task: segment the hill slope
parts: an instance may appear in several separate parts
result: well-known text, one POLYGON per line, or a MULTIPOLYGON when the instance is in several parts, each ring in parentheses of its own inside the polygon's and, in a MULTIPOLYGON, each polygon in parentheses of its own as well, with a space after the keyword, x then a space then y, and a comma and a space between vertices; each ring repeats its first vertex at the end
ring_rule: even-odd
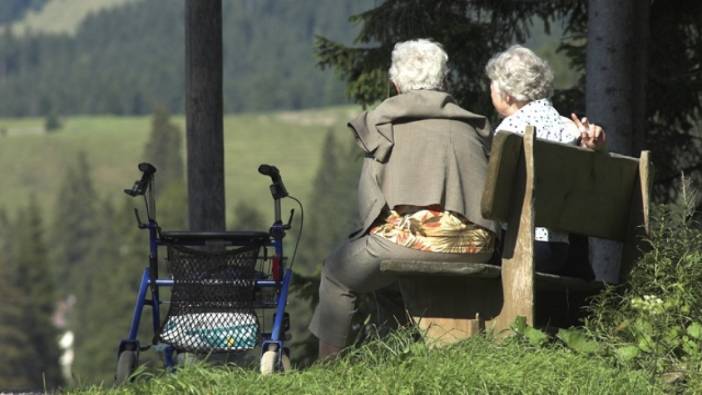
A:
MULTIPOLYGON (((0 116, 25 116, 44 115, 54 112, 62 114, 149 114, 156 104, 166 106, 172 113, 182 113, 184 106, 184 42, 184 1, 168 0, 51 0, 37 13, 28 13, 25 23, 42 25, 41 31, 75 31, 75 35, 27 34, 20 37, 9 32, 0 34, 0 103, 0 116)), ((372 0, 321 0, 317 1, 273 0, 223 0, 224 104, 226 112, 258 111, 276 109, 299 109, 346 103, 343 85, 331 71, 317 69, 313 48, 315 35, 323 35, 349 43, 355 35, 355 27, 348 23, 348 17, 373 5, 372 0)))
MULTIPOLYGON (((150 117, 97 117, 81 116, 65 118, 63 129, 55 133, 45 134, 42 119, 0 119, 0 130, 5 128, 5 135, 0 134, 0 179, 3 187, 0 196, 0 206, 13 212, 33 194, 49 217, 66 166, 79 151, 86 151, 91 167, 88 171, 93 178, 98 192, 102 195, 110 195, 117 199, 123 199, 122 189, 130 186, 138 175, 137 166, 150 130, 150 117)), ((273 163, 279 167, 291 193, 306 199, 319 162, 320 151, 325 134, 330 129, 339 130, 341 141, 350 139, 343 127, 351 112, 357 111, 352 107, 335 108, 294 112, 260 113, 226 116, 224 121, 225 141, 226 190, 227 206, 231 209, 238 201, 247 201, 268 217, 271 211, 267 181, 256 172, 260 163, 273 163)), ((184 117, 175 117, 174 121, 184 130, 184 117)))
POLYGON ((0 2, 0 28, 4 28, 5 26, 21 19, 31 10, 40 10, 48 0, 4 0, 0 2))
POLYGON ((93 0, 89 1, 81 0, 50 0, 42 7, 35 10, 31 10, 20 20, 12 24, 13 33, 17 35, 22 35, 28 32, 52 34, 75 34, 83 20, 90 14, 110 8, 117 7, 134 0, 93 0))

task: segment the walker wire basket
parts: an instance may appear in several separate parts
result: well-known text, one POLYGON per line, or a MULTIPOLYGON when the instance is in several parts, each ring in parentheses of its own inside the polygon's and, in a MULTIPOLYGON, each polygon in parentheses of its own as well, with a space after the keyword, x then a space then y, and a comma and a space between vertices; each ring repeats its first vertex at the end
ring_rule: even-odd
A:
POLYGON ((170 308, 159 332, 159 340, 182 352, 199 353, 241 351, 253 349, 258 343, 260 336, 259 320, 255 310, 255 287, 258 273, 256 266, 260 252, 266 250, 259 243, 229 250, 205 250, 177 245, 167 245, 167 265, 174 282, 171 293, 170 308))

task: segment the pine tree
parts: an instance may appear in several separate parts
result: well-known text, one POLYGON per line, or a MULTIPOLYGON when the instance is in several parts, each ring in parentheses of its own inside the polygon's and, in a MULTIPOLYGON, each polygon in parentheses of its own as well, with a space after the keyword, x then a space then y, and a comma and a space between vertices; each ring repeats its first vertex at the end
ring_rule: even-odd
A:
MULTIPOLYGON (((85 336, 100 336, 100 329, 93 334, 80 332, 89 319, 85 311, 96 289, 104 285, 95 283, 95 273, 101 270, 100 261, 94 258, 94 242, 96 237, 103 230, 98 227, 97 194, 94 188, 89 163, 85 154, 81 152, 75 159, 75 162, 68 166, 55 203, 54 217, 51 229, 52 249, 51 258, 57 278, 62 280, 58 283, 58 294, 61 300, 75 299, 75 303, 67 317, 67 325, 65 329, 74 333, 74 347, 79 347, 85 336)), ((103 301, 107 308, 109 302, 103 301)))
MULTIPOLYGON (((97 216, 96 205, 97 194, 94 188, 90 167, 85 153, 81 152, 77 157, 74 163, 68 166, 55 203, 54 218, 51 230, 52 250, 52 261, 54 262, 57 278, 62 279, 59 290, 62 297, 72 294, 80 293, 84 287, 89 286, 84 280, 94 268, 87 260, 92 244, 92 239, 97 231, 96 220, 97 216)), ((82 302, 79 297, 78 304, 82 302)))
POLYGON ((152 118, 152 126, 149 139, 144 148, 143 159, 151 163, 157 168, 159 185, 164 189, 174 183, 182 182, 184 178, 184 167, 182 155, 182 132, 170 119, 170 115, 165 108, 159 106, 154 111, 152 118))
POLYGON ((306 365, 316 359, 316 342, 307 329, 312 312, 318 301, 319 278, 323 259, 338 245, 343 242, 354 229, 356 206, 355 194, 361 163, 357 148, 337 141, 336 135, 340 130, 328 130, 322 149, 320 164, 315 178, 307 213, 304 232, 294 270, 294 279, 291 292, 289 307, 290 315, 295 318, 292 323, 293 342, 291 343, 292 355, 296 363, 306 365))
POLYGON ((100 266, 91 275, 90 282, 98 285, 85 291, 80 306, 74 313, 73 321, 82 324, 74 326, 75 343, 74 341, 75 357, 73 369, 74 375, 82 382, 95 382, 98 378, 110 378, 99 373, 105 373, 114 365, 115 355, 113 348, 116 341, 116 337, 111 337, 113 325, 105 324, 118 322, 106 318, 112 309, 112 300, 106 296, 112 285, 109 279, 113 276, 118 264, 117 255, 119 248, 117 228, 115 222, 115 213, 110 201, 100 203, 100 216, 96 225, 99 230, 92 239, 93 248, 89 251, 89 260, 100 266), (105 359, 112 363, 106 366, 105 359))
MULTIPOLYGON (((126 338, 141 274, 147 262, 148 252, 148 234, 138 229, 134 221, 133 208, 137 207, 143 212, 142 199, 130 199, 124 195, 124 202, 115 209, 109 199, 100 203, 100 215, 92 225, 98 230, 90 237, 91 247, 87 252, 85 262, 92 262, 93 270, 86 271, 73 318, 75 334, 75 375, 82 382, 96 383, 113 379, 119 341, 126 338)), ((183 178, 183 166, 181 154, 181 134, 176 125, 170 121, 168 113, 162 109, 154 114, 150 138, 144 149, 144 160, 151 162, 157 167, 156 182, 159 191, 157 199, 157 219, 162 227, 166 229, 185 227, 186 199, 183 178)), ((150 312, 147 307, 140 326, 140 339, 148 344, 153 335, 150 312)), ((157 363, 157 353, 146 353, 140 358, 142 362, 157 363)))
POLYGON ((10 220, 5 209, 2 207, 0 207, 0 259, 9 260, 11 253, 10 249, 11 245, 9 242, 9 238, 11 234, 10 224, 10 220))
POLYGON ((18 287, 14 280, 14 271, 10 264, 12 258, 9 249, 11 232, 9 219, 4 209, 0 209, 0 299, 5 303, 0 303, 0 388, 7 390, 26 390, 32 388, 30 378, 22 369, 25 359, 25 353, 32 347, 28 337, 23 331, 21 325, 27 301, 22 294, 22 289, 18 287))
POLYGON ((528 36, 532 18, 542 17, 547 21, 556 16, 563 16, 570 8, 569 4, 548 1, 538 2, 486 2, 470 0, 427 2, 429 1, 385 0, 372 9, 352 17, 351 21, 360 25, 361 29, 355 41, 360 47, 349 47, 319 36, 316 44, 320 67, 334 67, 347 80, 347 92, 358 103, 369 105, 386 97, 390 91, 387 72, 390 65, 390 56, 395 43, 411 39, 430 38, 442 44, 449 55, 451 68, 446 87, 463 107, 487 115, 493 112, 484 75, 484 66, 492 55, 505 49, 514 42, 524 42, 528 36))
POLYGON ((0 389, 12 391, 30 390, 35 387, 30 377, 23 369, 26 364, 26 355, 32 347, 30 340, 21 325, 27 304, 21 289, 10 280, 11 274, 8 261, 5 257, 0 256, 0 300, 4 301, 0 305, 0 389))
POLYGON ((21 209, 14 226, 12 237, 13 251, 10 280, 20 291, 20 300, 26 300, 27 304, 22 307, 22 315, 19 328, 27 337, 31 344, 25 351, 23 361, 19 364, 32 384, 32 389, 43 389, 45 383, 48 388, 55 388, 62 383, 59 365, 58 332, 52 321, 57 299, 52 269, 47 258, 47 250, 44 240, 44 232, 38 205, 33 197, 26 208, 21 209))
POLYGON ((234 221, 231 227, 232 229, 241 230, 265 230, 267 226, 262 214, 256 208, 244 201, 239 201, 234 209, 234 221))
MULTIPOLYGON (((83 383, 110 382, 114 376, 119 340, 126 338, 139 280, 146 260, 146 233, 139 230, 134 221, 131 202, 119 205, 120 209, 115 209, 110 200, 106 199, 99 204, 101 214, 98 224, 100 231, 93 239, 94 247, 91 251, 90 260, 98 266, 90 280, 99 286, 91 288, 80 308, 75 313, 75 321, 83 324, 75 327, 75 354, 74 375, 83 383)), ((148 321, 141 328, 151 329, 148 321)), ((148 335, 142 339, 151 339, 148 335)), ((149 315, 143 316, 150 319, 149 315)))
MULTIPOLYGON (((353 48, 320 36, 316 44, 320 66, 335 68, 347 80, 347 91, 356 102, 369 105, 388 96, 387 75, 392 47, 396 42, 417 38, 431 38, 443 44, 448 54, 452 71, 448 78, 447 89, 463 107, 494 117, 483 69, 489 57, 516 42, 524 43, 534 20, 543 20, 548 34, 551 23, 563 21, 565 28, 558 51, 563 53, 570 59, 573 70, 586 71, 587 34, 594 31, 587 25, 604 21, 602 12, 593 21, 588 21, 588 6, 597 2, 577 1, 509 1, 491 2, 471 0, 439 1, 384 0, 372 9, 350 18, 362 28, 353 48)), ((634 152, 642 148, 651 149, 658 160, 655 189, 657 197, 674 200, 681 171, 685 171, 695 180, 702 181, 702 158, 697 130, 702 109, 702 70, 699 66, 702 61, 702 3, 676 0, 667 2, 656 1, 645 4, 636 3, 634 20, 629 24, 622 22, 622 16, 615 18, 615 24, 626 25, 628 32, 639 31, 642 36, 631 45, 637 49, 635 55, 638 60, 629 73, 634 76, 633 90, 635 99, 634 152)), ((577 86, 555 92, 553 99, 555 106, 565 114, 585 111, 585 74, 577 86)), ((604 101, 596 91, 593 97, 603 108, 619 108, 604 101)), ((597 113, 588 113, 589 120, 600 123, 597 113)), ((603 59, 613 60, 605 54, 610 48, 606 46, 603 59)), ((609 2, 598 2, 609 8, 609 2)), ((622 114, 617 118, 624 118, 630 115, 622 114)), ((615 69, 617 65, 604 65, 615 69)))
POLYGON ((187 209, 187 195, 185 186, 182 141, 182 132, 170 119, 168 111, 163 107, 156 107, 152 119, 152 127, 148 141, 144 147, 143 160, 152 163, 157 169, 154 183, 157 200, 159 223, 164 229, 182 229, 186 227, 187 209))

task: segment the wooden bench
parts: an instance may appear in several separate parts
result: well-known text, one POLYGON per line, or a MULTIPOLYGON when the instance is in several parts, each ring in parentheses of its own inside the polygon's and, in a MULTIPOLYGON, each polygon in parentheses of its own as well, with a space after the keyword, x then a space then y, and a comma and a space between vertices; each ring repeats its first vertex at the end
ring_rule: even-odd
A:
POLYGON ((398 275, 407 312, 425 333, 428 341, 438 345, 456 342, 487 328, 500 332, 510 327, 518 316, 524 316, 528 324, 540 327, 559 327, 573 325, 580 318, 585 297, 603 288, 603 282, 534 272, 534 227, 539 226, 571 233, 623 242, 620 272, 623 279, 639 256, 642 246, 641 238, 648 229, 650 178, 648 151, 642 151, 640 158, 592 151, 573 146, 535 139, 535 130, 530 126, 523 135, 499 132, 494 137, 481 209, 484 217, 507 224, 500 265, 470 262, 443 262, 388 260, 381 263, 381 270, 398 275))

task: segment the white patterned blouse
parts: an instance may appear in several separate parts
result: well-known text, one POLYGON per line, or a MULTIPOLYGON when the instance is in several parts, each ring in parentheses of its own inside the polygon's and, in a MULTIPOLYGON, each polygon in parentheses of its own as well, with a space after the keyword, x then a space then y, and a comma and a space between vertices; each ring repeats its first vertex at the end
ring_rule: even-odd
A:
MULTIPOLYGON (((520 134, 524 133, 526 126, 530 125, 536 127, 536 137, 542 139, 568 144, 576 144, 580 134, 576 126, 570 119, 561 116, 548 99, 541 99, 530 102, 525 105, 512 115, 505 117, 496 129, 496 133, 503 131, 511 132, 520 134)), ((567 233, 552 231, 546 228, 537 227, 535 230, 535 239, 539 241, 568 243, 569 242, 567 233)))

